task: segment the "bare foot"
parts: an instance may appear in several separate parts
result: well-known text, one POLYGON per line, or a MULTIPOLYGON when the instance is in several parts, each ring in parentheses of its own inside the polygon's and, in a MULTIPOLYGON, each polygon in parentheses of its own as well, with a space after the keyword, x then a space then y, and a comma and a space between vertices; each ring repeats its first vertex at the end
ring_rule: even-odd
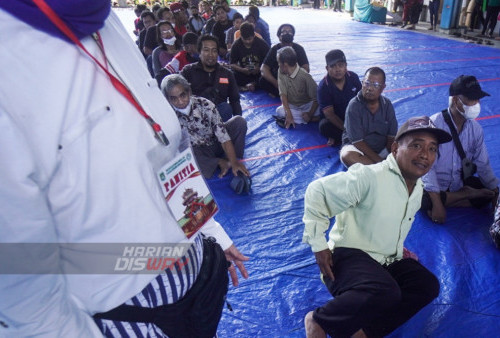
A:
POLYGON ((254 92, 255 90, 255 83, 252 82, 246 85, 246 89, 250 92, 254 92))
POLYGON ((307 338, 326 338, 326 334, 320 326, 314 320, 312 314, 313 316, 313 311, 309 311, 306 315, 304 319, 304 323, 305 327, 306 335, 307 338))
POLYGON ((226 175, 230 168, 231 168, 231 164, 228 160, 224 159, 219 159, 218 164, 221 171, 220 175, 219 176, 220 178, 226 175))
POLYGON ((367 338, 367 337, 363 330, 361 329, 359 330, 350 337, 352 338, 367 338))
POLYGON ((328 138, 327 145, 330 146, 334 146, 335 144, 335 140, 332 138, 328 138))

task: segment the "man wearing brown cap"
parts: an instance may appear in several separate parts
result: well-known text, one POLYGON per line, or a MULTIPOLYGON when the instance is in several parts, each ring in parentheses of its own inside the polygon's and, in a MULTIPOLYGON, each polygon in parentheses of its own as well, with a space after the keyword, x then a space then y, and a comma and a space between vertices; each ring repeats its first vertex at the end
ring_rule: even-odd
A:
POLYGON ((325 337, 326 333, 334 337, 369 336, 383 337, 389 334, 409 319, 439 295, 439 283, 436 277, 416 260, 403 257, 403 246, 421 202, 423 186, 420 178, 430 170, 437 156, 439 144, 451 141, 451 137, 446 131, 437 128, 427 116, 411 118, 400 128, 386 160, 372 165, 353 164, 348 170, 316 180, 308 186, 305 196, 304 229, 303 242, 310 244, 326 285, 334 299, 305 315, 306 337, 325 337), (327 242, 325 234, 334 215, 336 218, 327 242))
POLYGON ((483 129, 475 119, 480 114, 480 99, 490 95, 482 90, 477 80, 474 76, 461 75, 452 82, 449 89, 449 108, 430 117, 437 126, 451 133, 454 137, 453 142, 440 146, 439 150, 440 156, 431 170, 423 178, 425 190, 422 207, 435 223, 444 223, 446 219, 446 207, 472 207, 481 208, 491 204, 495 205, 498 197, 498 186, 500 182, 490 166, 488 153, 484 141, 483 129))

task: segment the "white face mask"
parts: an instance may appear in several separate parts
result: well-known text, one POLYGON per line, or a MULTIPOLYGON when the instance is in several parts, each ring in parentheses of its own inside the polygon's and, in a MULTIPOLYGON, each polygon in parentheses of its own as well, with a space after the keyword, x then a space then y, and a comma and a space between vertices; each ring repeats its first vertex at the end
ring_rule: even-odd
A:
POLYGON ((175 44, 176 38, 177 37, 173 37, 169 39, 163 39, 163 42, 167 45, 171 46, 175 44))
POLYGON ((189 114, 191 111, 191 100, 188 105, 184 108, 182 109, 175 107, 175 110, 185 115, 189 115, 189 114))
POLYGON ((469 120, 477 118, 479 115, 481 110, 479 102, 471 106, 465 105, 460 98, 458 98, 462 104, 464 110, 463 112, 457 109, 465 118, 469 120))

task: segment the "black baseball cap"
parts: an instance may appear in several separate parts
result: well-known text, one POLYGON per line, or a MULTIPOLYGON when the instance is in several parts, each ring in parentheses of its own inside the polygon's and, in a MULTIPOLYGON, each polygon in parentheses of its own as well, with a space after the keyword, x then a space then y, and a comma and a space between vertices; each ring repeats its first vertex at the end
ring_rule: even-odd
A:
POLYGON ((452 140, 452 136, 444 130, 437 128, 431 119, 427 116, 421 116, 417 117, 413 117, 407 120, 399 129, 394 140, 398 141, 402 137, 410 133, 415 132, 425 131, 430 133, 434 135, 437 139, 439 144, 446 143, 452 140))
POLYGON ((332 66, 338 62, 346 62, 346 58, 345 55, 342 50, 336 49, 335 50, 331 50, 327 53, 325 57, 327 66, 332 66))
POLYGON ((449 95, 452 96, 462 95, 466 97, 471 100, 478 100, 486 96, 491 96, 482 90, 475 76, 467 75, 461 75, 452 81, 449 90, 449 95))

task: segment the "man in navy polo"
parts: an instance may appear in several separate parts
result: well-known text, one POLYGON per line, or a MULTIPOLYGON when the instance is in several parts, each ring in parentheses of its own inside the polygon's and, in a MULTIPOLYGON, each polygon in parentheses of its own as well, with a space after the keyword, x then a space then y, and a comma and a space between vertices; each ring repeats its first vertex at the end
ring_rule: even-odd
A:
POLYGON ((347 65, 346 58, 343 51, 337 49, 328 51, 325 57, 327 74, 319 83, 317 96, 320 107, 321 117, 319 128, 320 134, 324 136, 328 139, 328 145, 340 145, 344 128, 345 112, 349 102, 360 90, 362 86, 357 74, 347 70, 347 65))

